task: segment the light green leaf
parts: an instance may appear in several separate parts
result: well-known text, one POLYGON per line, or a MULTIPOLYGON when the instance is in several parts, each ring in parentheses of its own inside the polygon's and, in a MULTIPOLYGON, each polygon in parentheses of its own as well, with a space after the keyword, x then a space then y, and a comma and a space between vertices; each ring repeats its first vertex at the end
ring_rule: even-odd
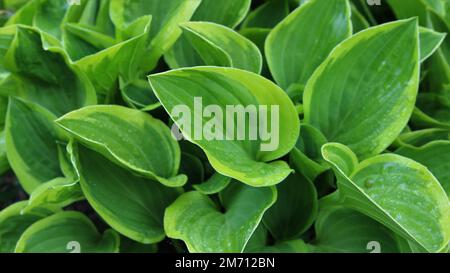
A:
POLYGON ((83 253, 113 253, 118 252, 119 248, 120 238, 116 232, 110 229, 101 234, 97 230, 93 223, 83 213, 72 211, 61 212, 38 221, 31 225, 22 235, 19 240, 15 249, 15 253, 73 253, 72 251, 83 253))
POLYGON ((231 178, 220 174, 221 173, 215 173, 207 180, 200 184, 196 184, 192 187, 199 192, 206 195, 210 195, 215 194, 220 192, 228 186, 231 181, 231 178))
POLYGON ((22 209, 27 206, 27 201, 22 201, 14 204, 4 209, 0 213, 0 253, 13 253, 18 240, 22 234, 30 225, 39 220, 51 214, 53 211, 42 209, 42 208, 25 213, 22 213, 22 209))
POLYGON ((232 68, 208 67, 198 67, 170 71, 149 76, 150 82, 154 91, 162 104, 188 140, 200 146, 205 152, 211 164, 217 172, 253 186, 267 186, 277 184, 286 178, 291 171, 286 163, 282 161, 269 162, 277 159, 289 152, 294 145, 299 133, 299 121, 293 104, 282 90, 271 82, 258 75, 245 71, 232 68), (268 141, 263 141, 256 131, 271 128, 272 137, 267 137, 268 141), (259 126, 255 124, 250 124, 249 117, 245 114, 246 110, 260 118, 259 126), (203 115, 203 105, 215 107, 210 119, 203 115), (241 113, 245 116, 238 122, 230 122, 236 120, 241 113), (227 106, 241 106, 241 111, 227 106), (265 107, 268 112, 261 111, 265 107), (237 135, 238 130, 241 134, 237 135))
POLYGON ((328 165, 323 161, 321 153, 321 147, 328 142, 325 137, 318 130, 311 126, 306 124, 301 124, 300 129, 300 135, 295 146, 290 154, 290 163, 296 171, 304 176, 311 181, 314 181, 318 176, 324 172, 329 169, 328 165))
POLYGON ((60 38, 61 34, 61 30, 60 26, 62 22, 69 7, 66 0, 40 0, 37 6, 36 13, 33 20, 33 25, 42 31, 44 31, 57 38, 60 38))
POLYGON ((37 207, 43 206, 49 208, 56 208, 54 209, 62 208, 69 205, 73 203, 84 199, 84 196, 81 190, 81 188, 77 181, 74 182, 72 179, 64 178, 56 178, 39 186, 31 193, 30 198, 27 205, 22 211, 27 212, 37 207))
POLYGON ((5 25, 8 26, 18 24, 26 25, 31 26, 33 23, 33 19, 36 13, 38 6, 40 0, 28 0, 26 4, 24 5, 13 14, 6 23, 5 25))
POLYGON ((427 168, 412 160, 398 155, 390 154, 379 155, 358 163, 356 156, 350 149, 343 145, 334 143, 324 145, 322 149, 323 157, 331 164, 338 179, 338 187, 341 201, 345 206, 356 210, 367 215, 386 226, 404 238, 413 242, 430 252, 439 252, 448 245, 450 238, 450 206, 447 195, 439 183, 427 168))
MULTIPOLYGON (((225 1, 209 0, 202 0, 200 5, 196 10, 190 21, 212 22, 231 28, 236 27, 245 17, 250 7, 251 0, 229 0, 225 1)), ((202 59, 197 53, 194 48, 191 47, 188 40, 182 35, 164 56, 166 62, 172 69, 191 66, 199 65, 203 63, 202 59)))
POLYGON ((80 175, 80 183, 87 200, 95 210, 109 225, 122 234, 136 241, 146 244, 158 242, 162 240, 165 236, 163 228, 163 219, 164 209, 176 199, 179 193, 179 189, 169 188, 162 185, 134 175, 130 172, 114 164, 99 154, 78 145, 77 168, 80 175))
POLYGON ((263 221, 265 225, 277 241, 285 241, 298 238, 302 234, 313 224, 317 215, 318 205, 318 196, 314 184, 304 177, 298 174, 292 174, 284 181, 276 186, 277 188, 278 196, 277 200, 273 206, 269 208, 264 216, 263 221))
POLYGON ((203 21, 212 22, 233 28, 239 25, 239 24, 246 16, 250 8, 251 4, 251 0, 229 0, 225 1, 209 0, 202 0, 202 2, 195 12, 192 18, 192 21, 203 21))
POLYGON ((426 129, 405 133, 399 136, 398 141, 404 146, 410 145, 418 147, 418 146, 422 146, 432 141, 439 140, 450 140, 450 129, 426 129))
POLYGON ((153 91, 149 85, 147 80, 141 80, 139 79, 127 84, 121 77, 119 80, 120 86, 120 90, 123 98, 132 108, 139 109, 143 111, 150 111, 160 107, 161 105, 153 91))
MULTIPOLYGON (((428 168, 433 174, 441 184, 444 189, 450 198, 450 141, 441 140, 443 141, 434 141, 420 147, 414 147, 406 146, 402 147, 396 151, 396 153, 414 160, 422 164, 428 168)), ((448 137, 448 130, 447 135, 448 137)))
POLYGON ((420 30, 419 34, 420 46, 420 61, 422 62, 429 58, 433 53, 437 50, 444 40, 446 36, 446 34, 437 32, 430 29, 421 27, 420 30))
POLYGON ((29 193, 42 184, 55 178, 62 176, 59 164, 58 157, 57 140, 62 138, 60 129, 52 122, 57 118, 45 109, 37 105, 11 97, 10 99, 5 129, 6 149, 8 159, 12 169, 19 180, 23 188, 29 193))
POLYGON ((233 67, 250 71, 256 73, 260 73, 262 65, 262 56, 257 47, 252 42, 231 29, 214 23, 204 22, 190 22, 181 24, 183 30, 183 34, 192 47, 202 59, 202 63, 189 63, 189 66, 202 65, 204 64, 209 65, 233 67))
POLYGON ((173 0, 169 1, 151 0, 117 0, 111 2, 110 9, 111 18, 118 30, 119 37, 122 30, 126 29, 127 27, 140 17, 146 15, 152 15, 153 19, 149 36, 153 38, 146 48, 149 54, 142 61, 141 67, 146 71, 150 71, 155 67, 158 60, 175 42, 181 33, 178 24, 189 20, 192 16, 194 12, 201 2, 200 0, 173 0))
POLYGON ((220 212, 220 208, 208 197, 198 192, 189 192, 182 195, 171 205, 166 210, 164 220, 164 226, 168 237, 183 240, 186 244, 190 252, 213 252, 217 253, 232 252, 242 252, 252 234, 259 224, 264 213, 276 200, 276 189, 272 187, 258 188, 249 187, 240 183, 232 183, 225 190, 221 192, 221 197, 222 205, 225 211, 224 213, 220 212))
POLYGON ((331 0, 327 1, 315 0, 311 0, 299 7, 288 16, 273 29, 266 40, 265 48, 265 52, 269 68, 276 82, 286 91, 293 85, 304 86, 314 71, 325 59, 334 47, 352 34, 352 26, 350 18, 351 9, 347 0, 331 0))
POLYGON ((323 64, 316 70, 306 86, 304 97, 305 121, 320 130, 329 141, 334 141, 348 145, 359 157, 366 158, 381 152, 393 142, 407 124, 413 110, 418 90, 419 78, 419 45, 417 19, 389 23, 368 29, 357 34, 337 46, 323 64))
POLYGON ((130 39, 115 45, 92 55, 87 56, 75 62, 76 66, 85 72, 95 86, 97 92, 102 100, 107 103, 113 99, 118 86, 119 76, 125 83, 132 82, 141 76, 145 71, 140 65, 143 59, 147 58, 149 53, 145 47, 149 44, 152 17, 146 17, 147 21, 147 25, 141 34, 130 39))
POLYGON ((183 175, 177 175, 180 162, 180 150, 178 144, 165 124, 146 113, 120 106, 106 105, 98 105, 81 109, 70 113, 60 118, 56 122, 79 141, 121 165, 144 176, 155 180, 168 186, 175 187, 182 186, 188 179, 183 175))

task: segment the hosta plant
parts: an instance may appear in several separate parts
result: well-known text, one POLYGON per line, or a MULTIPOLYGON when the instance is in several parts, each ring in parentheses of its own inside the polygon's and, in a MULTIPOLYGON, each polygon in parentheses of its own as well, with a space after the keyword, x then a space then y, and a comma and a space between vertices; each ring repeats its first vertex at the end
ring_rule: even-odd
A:
POLYGON ((431 252, 447 252, 450 238, 450 39, 450 2, 446 0, 383 0, 381 6, 370 6, 372 1, 336 0, 33 0, 0 0, 0 252, 108 252, 232 252, 236 253, 285 252, 304 253, 321 252, 431 252))

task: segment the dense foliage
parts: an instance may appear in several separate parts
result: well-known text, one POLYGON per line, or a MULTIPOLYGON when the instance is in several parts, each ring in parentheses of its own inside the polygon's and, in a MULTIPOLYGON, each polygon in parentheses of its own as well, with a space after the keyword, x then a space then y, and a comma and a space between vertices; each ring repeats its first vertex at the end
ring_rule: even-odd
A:
POLYGON ((0 252, 372 252, 447 252, 450 238, 450 39, 450 0, 392 0, 384 1, 346 0, 38 0, 0 0, 0 212, 0 252), (231 105, 254 106, 275 118, 258 122, 258 136, 251 139, 251 113, 242 117, 249 135, 239 136, 238 122, 219 130, 226 121, 217 117, 231 105), (179 105, 183 111, 183 120, 194 120, 194 125, 182 125, 179 105), (210 110, 207 114, 197 109, 198 102, 210 110), (275 142, 268 138, 274 129, 278 134, 275 142), (175 138, 177 125, 184 137, 175 138))

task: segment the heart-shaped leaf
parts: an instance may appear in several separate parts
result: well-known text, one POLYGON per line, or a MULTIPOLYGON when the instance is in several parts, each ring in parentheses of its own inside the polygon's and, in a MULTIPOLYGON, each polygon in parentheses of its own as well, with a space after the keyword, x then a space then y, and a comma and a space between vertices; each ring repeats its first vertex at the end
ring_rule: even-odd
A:
POLYGON ((265 211, 276 201, 276 189, 272 187, 258 188, 249 187, 240 183, 232 183, 225 190, 220 193, 222 206, 225 211, 223 214, 220 208, 208 197, 196 191, 186 193, 181 196, 171 205, 166 210, 164 218, 164 227, 168 237, 183 240, 186 244, 190 252, 242 252, 249 239, 261 220, 265 211))
POLYGON ((16 253, 92 253, 96 252, 105 253, 111 253, 118 252, 119 248, 120 238, 116 232, 110 229, 101 234, 97 230, 93 223, 83 213, 72 211, 58 213, 38 221, 31 225, 22 235, 17 243, 15 250, 16 253))
POLYGON ((434 141, 427 144, 421 147, 414 147, 406 146, 402 147, 395 152, 401 155, 412 159, 422 164, 428 168, 439 181, 449 197, 450 195, 450 141, 446 141, 434 141))
POLYGON ((29 193, 42 184, 55 178, 62 176, 58 156, 57 140, 62 138, 62 134, 59 128, 53 122, 56 118, 54 115, 38 105, 11 97, 9 103, 8 111, 5 130, 6 148, 9 163, 10 163, 23 188, 29 193))
POLYGON ((304 97, 305 121, 319 129, 329 141, 334 141, 348 145, 359 157, 366 158, 381 152, 391 144, 407 124, 413 110, 418 90, 419 78, 419 45, 417 19, 411 19, 389 23, 368 29, 353 36, 336 47, 324 63, 316 70, 306 86, 304 97), (397 69, 401 65, 402 69, 397 69))
POLYGON ((114 164, 99 154, 81 146, 74 150, 77 161, 77 169, 80 175, 80 183, 87 200, 95 210, 109 225, 122 234, 136 241, 147 244, 161 241, 165 236, 163 228, 163 219, 164 209, 176 199, 179 193, 179 189, 169 188, 162 185, 134 175, 128 171, 114 164))
POLYGON ((187 179, 184 175, 177 175, 180 161, 180 152, 178 144, 172 136, 170 131, 162 122, 143 112, 119 106, 99 106, 85 108, 72 112, 58 119, 56 123, 73 135, 77 140, 81 142, 121 165, 147 177, 158 181, 168 186, 177 187, 183 185, 187 179))
POLYGON ((412 160, 398 155, 390 154, 379 155, 359 163, 354 153, 346 146, 334 143, 324 145, 322 149, 323 157, 331 164, 338 179, 338 187, 340 196, 344 205, 367 215, 378 221, 405 238, 414 242, 429 252, 438 252, 446 247, 450 239, 450 206, 447 195, 439 183, 427 168, 412 160))
POLYGON ((210 67, 198 67, 170 71, 149 76, 152 87, 161 103, 188 140, 200 146, 205 152, 211 164, 217 172, 253 186, 265 186, 277 184, 286 178, 291 171, 286 163, 282 161, 268 162, 277 159, 290 151, 294 145, 299 133, 299 122, 296 111, 291 101, 283 91, 271 82, 258 75, 245 71, 232 68, 210 67), (270 127, 272 136, 260 133, 270 127), (261 135, 266 135, 266 141, 262 140, 261 135), (259 123, 255 117, 259 117, 259 123), (254 118, 250 119, 249 114, 254 118))
POLYGON ((307 81, 315 70, 325 59, 336 45, 348 37, 352 34, 352 26, 350 18, 351 9, 347 0, 331 0, 327 1, 317 0, 311 0, 302 5, 294 11, 276 26, 269 35, 266 41, 265 48, 265 52, 269 68, 275 80, 285 91, 296 86, 297 92, 301 92, 307 81))

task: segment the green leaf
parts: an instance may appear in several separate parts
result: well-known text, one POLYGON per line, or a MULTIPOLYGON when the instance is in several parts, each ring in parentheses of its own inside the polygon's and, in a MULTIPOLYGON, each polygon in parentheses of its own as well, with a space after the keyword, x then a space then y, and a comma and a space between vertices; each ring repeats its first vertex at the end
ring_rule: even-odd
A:
POLYGON ((120 253, 156 253, 158 249, 157 245, 155 244, 142 244, 135 241, 131 240, 126 237, 121 237, 120 240, 120 253))
POLYGON ((450 239, 450 206, 447 195, 437 180, 427 168, 413 160, 392 154, 383 154, 358 163, 356 156, 350 149, 340 144, 333 143, 324 145, 322 152, 325 159, 331 164, 338 179, 338 187, 341 201, 345 206, 356 210, 367 215, 386 226, 401 236, 416 243, 429 252, 438 252, 446 247, 450 239))
POLYGON ((65 207, 73 203, 84 199, 84 196, 81 190, 81 188, 77 181, 72 181, 72 179, 64 178, 57 178, 40 185, 34 190, 31 195, 27 205, 22 211, 27 212, 37 207, 43 206, 49 208, 53 208, 57 209, 65 207))
POLYGON ((7 26, 17 24, 27 25, 31 26, 33 23, 33 19, 36 13, 39 4, 38 0, 34 0, 30 1, 28 0, 26 4, 25 4, 19 9, 17 6, 18 10, 14 13, 14 15, 9 18, 5 25, 7 26))
POLYGON ((406 1, 402 0, 386 0, 391 7, 395 14, 398 19, 405 19, 417 16, 419 17, 419 23, 425 27, 427 20, 426 7, 422 0, 410 0, 406 1))
POLYGON ((310 253, 310 249, 306 243, 302 240, 298 239, 294 240, 292 240, 278 243, 274 245, 265 246, 265 247, 258 249, 253 252, 258 253, 310 253))
POLYGON ((302 5, 288 16, 273 29, 266 40, 265 51, 268 64, 274 78, 281 88, 287 90, 293 85, 297 85, 304 86, 314 71, 325 59, 334 47, 352 34, 352 26, 350 18, 351 9, 347 0, 331 0, 327 1, 313 0, 302 5))
POLYGON ((419 34, 420 46, 420 61, 422 62, 429 58, 440 46, 444 40, 446 36, 446 34, 437 32, 430 29, 425 28, 421 27, 420 30, 419 34))
POLYGON ((398 236, 381 224, 363 214, 353 210, 340 206, 330 206, 320 210, 318 218, 315 224, 316 238, 314 242, 317 252, 348 253, 369 253, 372 251, 371 244, 379 248, 380 253, 400 253, 401 249, 398 236))
POLYGON ((261 220, 264 213, 276 200, 276 189, 272 187, 258 188, 249 187, 240 183, 232 183, 225 190, 221 192, 221 199, 223 208, 225 212, 221 212, 219 207, 208 197, 198 192, 189 192, 182 195, 171 205, 166 210, 164 220, 164 226, 168 237, 183 240, 186 244, 190 252, 212 252, 216 253, 233 252, 242 252, 249 239, 261 220))
POLYGON ((106 105, 97 105, 81 109, 70 113, 60 118, 56 122, 79 141, 107 157, 111 160, 144 176, 155 180, 168 186, 175 187, 182 186, 188 179, 183 175, 177 175, 180 162, 180 150, 178 144, 172 136, 170 131, 165 124, 146 113, 120 106, 106 105))
POLYGON ((272 28, 274 27, 289 14, 289 1, 285 0, 270 0, 260 6, 254 10, 250 12, 245 20, 241 25, 241 29, 248 28, 272 28))
POLYGON ((263 219, 265 225, 277 241, 284 241, 297 238, 307 230, 313 223, 317 215, 318 205, 318 196, 314 184, 304 177, 298 174, 292 174, 284 181, 277 185, 278 198, 274 205, 268 209, 263 219))
POLYGON ((445 94, 441 94, 432 92, 423 93, 419 93, 417 100, 416 107, 414 110, 411 120, 411 122, 415 127, 420 128, 426 128, 433 127, 437 128, 450 129, 450 100, 448 96, 450 93, 450 89, 446 92, 442 92, 445 94))
POLYGON ((141 177, 133 175, 131 172, 116 165, 97 153, 87 149, 82 146, 78 146, 77 167, 80 177, 80 183, 87 200, 95 210, 109 225, 122 234, 136 241, 146 244, 158 242, 162 240, 165 236, 163 228, 163 219, 164 209, 176 199, 179 193, 177 189, 169 188, 141 177))
POLYGON ((192 21, 204 21, 217 23, 231 28, 235 28, 246 16, 250 8, 251 0, 230 0, 226 1, 206 0, 202 0, 202 2, 195 12, 192 18, 192 21))
POLYGON ((42 31, 44 31, 52 35, 58 39, 61 35, 61 30, 60 25, 62 22, 69 7, 66 0, 40 0, 36 12, 35 16, 33 20, 33 25, 42 31))
MULTIPOLYGON (((395 152, 398 154, 407 157, 416 161, 422 164, 428 168, 433 174, 441 184, 444 189, 450 198, 450 141, 442 141, 434 141, 420 147, 414 147, 406 146, 402 147, 395 152)), ((448 137, 448 130, 447 135, 448 137)))
POLYGON ((297 141, 296 145, 290 153, 290 163, 296 171, 306 177, 308 180, 313 181, 322 173, 329 169, 328 165, 323 161, 321 153, 321 147, 328 142, 327 141, 326 138, 322 135, 320 131, 309 125, 305 124, 301 124, 300 129, 300 135, 297 141))
POLYGON ((5 129, 6 149, 8 159, 12 169, 19 180, 23 188, 29 193, 42 184, 55 178, 62 176, 58 158, 57 139, 62 139, 60 129, 52 122, 57 118, 40 106, 11 97, 9 103, 5 129))
MULTIPOLYGON (((236 27, 244 18, 250 8, 251 0, 230 0, 226 1, 206 0, 202 0, 191 19, 191 21, 213 22, 231 28, 236 27)), ((203 63, 201 58, 190 44, 186 37, 182 34, 179 38, 168 52, 164 56, 166 62, 171 69, 198 65, 203 63)))
POLYGON ((196 184, 192 187, 199 192, 206 195, 210 195, 215 194, 220 192, 228 186, 231 181, 231 178, 220 174, 221 173, 215 173, 207 180, 200 184, 196 184))
POLYGON ((201 2, 200 0, 173 0, 169 1, 151 0, 117 0, 111 2, 110 9, 111 18, 119 32, 119 37, 121 32, 141 16, 148 15, 152 15, 153 18, 150 32, 151 41, 147 48, 149 54, 142 61, 142 66, 145 71, 150 71, 155 67, 158 60, 175 42, 181 33, 180 29, 176 26, 180 23, 188 21, 192 16, 194 12, 201 2))
POLYGON ((422 146, 432 141, 439 140, 450 140, 450 129, 426 129, 405 133, 400 135, 398 140, 402 143, 402 146, 410 145, 418 147, 418 146, 422 146))
POLYGON ((370 24, 361 12, 352 4, 351 7, 351 17, 353 29, 353 33, 357 33, 361 31, 370 27, 370 24))
POLYGON ((244 253, 309 253, 310 251, 309 246, 302 240, 298 239, 280 242, 273 243, 269 244, 268 239, 268 232, 263 225, 259 225, 248 242, 245 249, 244 253))
POLYGON ((121 93, 123 98, 132 108, 139 109, 143 111, 150 111, 155 109, 161 106, 156 96, 153 91, 149 85, 147 80, 141 80, 139 79, 127 84, 121 77, 119 80, 121 93))
POLYGON ((202 63, 188 63, 189 66, 201 65, 205 64, 208 65, 233 67, 250 71, 256 73, 260 73, 262 65, 262 56, 258 48, 252 42, 231 29, 214 23, 204 22, 190 22, 181 24, 183 30, 183 34, 192 47, 202 59, 202 63))
POLYGON ((170 71, 149 76, 150 82, 154 91, 162 104, 188 140, 200 146, 205 152, 211 164, 217 172, 253 186, 267 186, 277 184, 286 178, 291 171, 286 163, 282 161, 269 162, 277 159, 289 152, 293 147, 298 136, 299 128, 299 121, 293 104, 282 90, 271 82, 258 75, 248 72, 231 68, 209 67, 197 67, 170 71), (242 109, 244 107, 252 113, 258 115, 261 120, 270 117, 270 121, 259 122, 259 126, 250 123, 249 118, 242 109), (268 137, 269 141, 263 141, 261 135, 254 137, 258 130, 272 128, 276 137, 268 137), (203 115, 203 105, 215 108, 209 118, 203 115), (230 122, 237 119, 240 114, 245 115, 241 122, 230 122), (240 111, 228 106, 242 106, 240 111), (268 112, 261 111, 265 107, 268 112), (240 135, 235 134, 240 131, 240 135))
POLYGON ((204 179, 204 167, 202 162, 200 159, 193 155, 185 152, 182 152, 181 156, 181 160, 180 171, 184 173, 188 178, 188 182, 190 185, 194 185, 203 181, 204 179))
POLYGON ((10 253, 14 252, 15 247, 19 239, 22 234, 30 225, 52 213, 52 211, 48 211, 44 209, 33 210, 22 214, 22 209, 27 206, 27 201, 21 201, 14 204, 4 209, 0 213, 0 253, 10 253))
POLYGON ((140 64, 143 59, 147 58, 149 52, 146 48, 148 45, 150 37, 150 27, 153 23, 152 17, 146 17, 147 21, 147 25, 141 34, 130 39, 115 45, 92 55, 87 56, 75 62, 78 67, 85 72, 92 82, 95 87, 97 92, 106 104, 113 99, 120 78, 127 83, 135 80, 146 71, 140 64))
POLYGON ((110 229, 101 234, 97 230, 93 223, 83 213, 72 211, 61 212, 38 221, 33 224, 23 233, 18 242, 15 251, 17 253, 70 253, 73 251, 80 253, 92 253, 96 252, 105 253, 109 253, 118 252, 119 246, 120 238, 116 232, 110 229))
POLYGON ((0 132, 0 174, 4 174, 10 167, 7 156, 6 143, 6 135, 4 130, 0 132))
POLYGON ((316 70, 306 86, 304 97, 305 122, 314 126, 322 132, 329 141, 334 141, 348 145, 359 157, 366 158, 381 152, 391 144, 407 124, 413 110, 419 83, 419 43, 417 22, 415 18, 410 20, 397 21, 368 29, 357 34, 337 46, 323 64, 316 70))
POLYGON ((52 37, 33 28, 22 26, 17 26, 15 36, 4 57, 4 65, 7 70, 13 73, 5 80, 4 87, 0 92, 3 96, 14 95, 35 102, 45 107, 57 115, 63 114, 75 109, 88 105, 96 103, 96 97, 94 88, 84 74, 77 68, 70 63, 66 54, 52 37))

